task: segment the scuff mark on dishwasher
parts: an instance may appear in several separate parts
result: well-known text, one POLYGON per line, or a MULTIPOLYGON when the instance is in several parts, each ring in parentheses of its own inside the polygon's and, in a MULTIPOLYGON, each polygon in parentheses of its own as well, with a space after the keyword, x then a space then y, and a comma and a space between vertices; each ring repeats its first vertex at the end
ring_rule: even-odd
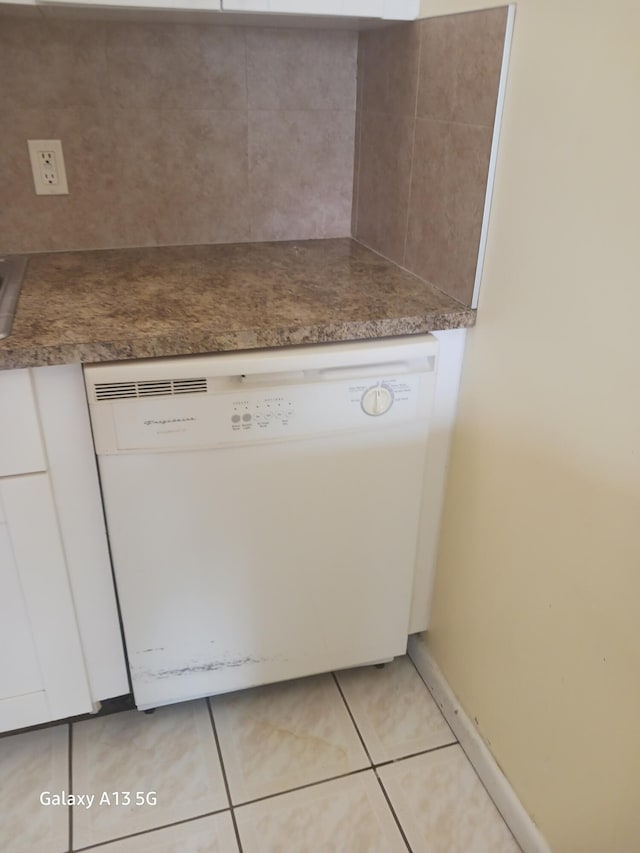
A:
POLYGON ((183 666, 174 668, 152 669, 141 667, 131 667, 137 678, 146 681, 159 680, 168 678, 179 677, 192 674, 218 671, 253 664, 258 664, 269 662, 271 658, 261 657, 245 656, 236 658, 228 658, 206 662, 193 661, 183 666))

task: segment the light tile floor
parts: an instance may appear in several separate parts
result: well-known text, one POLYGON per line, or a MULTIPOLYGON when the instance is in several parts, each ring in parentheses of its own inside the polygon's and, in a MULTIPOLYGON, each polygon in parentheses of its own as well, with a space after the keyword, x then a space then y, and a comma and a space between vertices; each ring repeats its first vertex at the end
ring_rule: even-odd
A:
POLYGON ((409 658, 400 658, 380 669, 371 667, 314 677, 161 708, 151 715, 132 711, 0 738, 0 849, 5 853, 66 853, 71 850, 95 850, 104 853, 397 853, 516 853, 520 850, 465 756, 409 658), (84 798, 79 803, 68 805, 69 795, 84 798))

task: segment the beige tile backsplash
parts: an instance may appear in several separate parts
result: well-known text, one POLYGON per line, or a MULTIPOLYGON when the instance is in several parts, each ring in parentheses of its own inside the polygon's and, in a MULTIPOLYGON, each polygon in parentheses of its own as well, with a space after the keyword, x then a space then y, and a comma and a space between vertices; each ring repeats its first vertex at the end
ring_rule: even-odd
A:
POLYGON ((507 6, 495 9, 434 18, 360 34, 358 57, 358 126, 362 129, 357 151, 352 229, 357 239, 468 305, 473 292, 506 21, 507 6))
POLYGON ((299 236, 294 231, 301 228, 308 230, 310 236, 350 236, 351 195, 355 115, 353 111, 339 110, 252 110, 249 114, 250 205, 251 215, 250 235, 252 240, 284 240, 299 236))
POLYGON ((248 97, 249 109, 272 110, 340 110, 353 111, 355 107, 355 84, 357 49, 357 33, 336 30, 319 35, 318 30, 250 29, 246 31, 248 97))
POLYGON ((493 125, 506 23, 507 6, 484 11, 434 18, 419 24, 421 44, 419 94, 417 109, 417 116, 448 121, 489 126, 493 125))
POLYGON ((4 202, 0 207, 0 251, 26 252, 94 248, 316 238, 352 236, 468 305, 473 290, 507 10, 501 8, 435 18, 358 33, 339 30, 217 27, 186 24, 58 21, 0 17, 0 180, 4 202), (30 138, 62 139, 70 190, 69 196, 35 196, 25 141, 30 138))
POLYGON ((107 62, 109 99, 111 107, 125 109, 190 111, 247 110, 247 86, 245 32, 239 29, 181 24, 128 24, 110 24, 105 27, 105 43, 107 62))
POLYGON ((465 304, 470 304, 473 291, 492 135, 492 128, 484 126, 419 118, 415 121, 414 154, 404 259, 403 265, 465 304))
POLYGON ((396 263, 403 264, 413 147, 414 119, 405 115, 393 116, 380 112, 362 111, 359 158, 358 197, 357 218, 355 236, 383 255, 396 263))
POLYGON ((0 124, 2 131, 0 178, 5 202, 0 207, 0 251, 11 252, 346 236, 350 235, 356 95, 357 32, 236 28, 168 23, 53 22, 4 17, 0 19, 0 124), (29 138, 61 138, 71 193, 67 196, 35 196, 25 141, 29 138))

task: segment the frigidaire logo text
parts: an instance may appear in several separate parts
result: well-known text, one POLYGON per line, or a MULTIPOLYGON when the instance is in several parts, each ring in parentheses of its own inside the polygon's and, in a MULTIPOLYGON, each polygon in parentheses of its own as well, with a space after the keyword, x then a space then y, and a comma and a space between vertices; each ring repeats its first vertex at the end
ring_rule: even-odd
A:
POLYGON ((196 420, 196 417, 184 417, 182 418, 174 418, 158 420, 153 419, 144 421, 144 425, 163 425, 177 423, 187 422, 196 420))

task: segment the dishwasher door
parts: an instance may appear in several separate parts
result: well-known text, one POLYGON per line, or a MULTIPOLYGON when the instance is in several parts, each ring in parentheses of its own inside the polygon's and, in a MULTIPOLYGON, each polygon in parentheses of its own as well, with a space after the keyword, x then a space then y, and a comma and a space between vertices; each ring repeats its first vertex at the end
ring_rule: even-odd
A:
MULTIPOLYGON (((142 709, 177 701, 392 658, 406 650, 435 356, 408 363, 328 367, 303 365, 301 371, 257 373, 207 377, 207 393, 124 399, 96 400, 96 386, 114 385, 87 371, 108 529, 136 705, 142 709)), ((162 375, 171 377, 176 362, 162 364, 162 375)), ((198 376, 211 371, 203 364, 198 376)))

